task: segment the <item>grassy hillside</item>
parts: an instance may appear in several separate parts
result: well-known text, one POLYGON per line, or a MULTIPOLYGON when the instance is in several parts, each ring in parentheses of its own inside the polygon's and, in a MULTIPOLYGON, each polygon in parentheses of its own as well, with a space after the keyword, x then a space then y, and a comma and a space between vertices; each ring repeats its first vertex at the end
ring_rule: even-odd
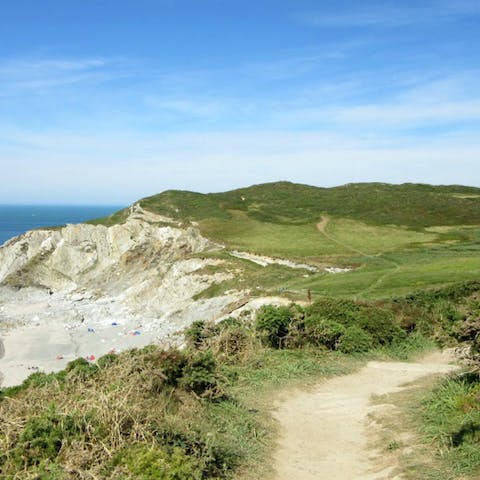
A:
POLYGON ((316 222, 322 214, 351 219, 375 225, 399 225, 422 229, 429 226, 446 225, 468 225, 477 224, 480 218, 480 188, 456 186, 435 186, 419 184, 394 185, 378 183, 350 184, 332 188, 322 188, 286 182, 277 182, 258 185, 222 193, 204 194, 171 190, 142 200, 141 205, 146 209, 185 220, 231 219, 231 211, 245 212, 249 218, 276 224, 302 224, 316 222))
MULTIPOLYGON (((331 188, 322 188, 285 182, 276 182, 220 193, 204 194, 172 190, 139 201, 144 209, 186 222, 196 222, 204 235, 232 249, 310 263, 319 267, 319 272, 314 274, 283 268, 279 276, 277 267, 260 267, 226 256, 232 270, 243 272, 235 281, 209 289, 206 295, 218 294, 241 283, 269 293, 288 293, 294 298, 304 298, 308 289, 315 295, 348 296, 358 298, 376 298, 407 293, 419 288, 478 278, 480 271, 480 189, 472 187, 413 184, 394 185, 379 183, 352 184, 331 188), (322 269, 326 266, 353 266, 355 271, 333 276, 322 269)), ((125 210, 115 215, 95 222, 109 225, 125 220, 125 210)))

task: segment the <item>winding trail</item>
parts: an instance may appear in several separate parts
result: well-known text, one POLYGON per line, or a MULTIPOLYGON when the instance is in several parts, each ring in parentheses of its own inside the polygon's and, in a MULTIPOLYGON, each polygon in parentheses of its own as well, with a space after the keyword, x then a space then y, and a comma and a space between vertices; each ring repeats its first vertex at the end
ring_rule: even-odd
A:
POLYGON ((388 264, 394 266, 379 277, 366 288, 361 291, 357 292, 357 295, 365 294, 373 290, 385 280, 386 278, 400 270, 401 266, 397 261, 384 257, 384 252, 380 252, 376 254, 368 254, 352 246, 342 242, 337 239, 326 231, 331 219, 327 216, 322 216, 316 226, 318 231, 326 238, 330 241, 359 255, 370 259, 379 258, 388 264))
POLYGON ((370 362, 359 371, 353 374, 328 380, 307 392, 290 392, 277 406, 274 416, 279 421, 281 435, 275 455, 276 480, 316 480, 320 479, 337 480, 374 480, 401 479, 392 472, 394 466, 382 464, 375 456, 376 452, 369 450, 368 445, 369 437, 372 433, 368 425, 368 419, 375 409, 371 402, 371 396, 396 392, 406 388, 405 384, 432 374, 444 374, 453 371, 456 367, 447 363, 449 359, 438 354, 418 363, 382 362, 370 362))

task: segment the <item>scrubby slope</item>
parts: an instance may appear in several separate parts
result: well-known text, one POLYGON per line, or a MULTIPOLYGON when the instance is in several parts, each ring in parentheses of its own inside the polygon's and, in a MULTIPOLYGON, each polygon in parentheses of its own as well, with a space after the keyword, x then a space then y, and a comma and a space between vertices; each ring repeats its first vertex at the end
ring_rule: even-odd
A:
POLYGON ((266 222, 285 224, 298 224, 315 222, 323 214, 347 218, 378 225, 400 225, 419 228, 440 225, 467 225, 478 224, 480 217, 480 188, 456 186, 435 186, 420 184, 410 184, 396 185, 377 183, 349 184, 331 188, 323 188, 286 182, 262 184, 222 193, 202 194, 198 193, 172 190, 141 200, 141 205, 148 210, 181 219, 198 221, 210 218, 229 219, 231 210, 244 212, 251 218, 266 222))

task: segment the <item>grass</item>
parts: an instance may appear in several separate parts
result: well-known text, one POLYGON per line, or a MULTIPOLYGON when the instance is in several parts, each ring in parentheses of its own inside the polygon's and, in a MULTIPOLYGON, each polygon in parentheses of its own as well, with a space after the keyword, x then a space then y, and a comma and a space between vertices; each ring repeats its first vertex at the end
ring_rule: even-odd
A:
MULTIPOLYGON (((205 194, 173 190, 140 200, 140 205, 145 209, 186 223, 196 221, 203 235, 230 248, 317 265, 321 269, 325 266, 354 266, 354 271, 338 275, 323 273, 312 274, 299 270, 290 272, 268 267, 263 270, 249 266, 249 262, 227 259, 232 271, 236 271, 234 280, 215 285, 197 297, 202 298, 220 295, 227 290, 252 286, 253 293, 287 294, 293 299, 305 299, 307 289, 318 295, 372 299, 405 294, 424 288, 477 278, 480 273, 480 189, 471 187, 413 184, 393 185, 378 183, 352 184, 331 188, 321 188, 284 182, 275 182, 221 193, 205 194), (316 224, 328 215, 329 220, 324 232, 318 231, 316 224)), ((123 222, 129 212, 125 209, 106 218, 94 220, 94 224, 111 225, 123 222)))
POLYGON ((346 255, 350 253, 347 248, 339 248, 337 244, 319 234, 316 228, 315 224, 291 225, 268 223, 251 218, 244 212, 231 212, 231 216, 228 220, 215 218, 202 220, 200 226, 202 233, 208 237, 226 244, 231 249, 245 250, 260 254, 283 258, 302 259, 303 261, 314 260, 327 255, 346 255))
POLYGON ((96 225, 102 225, 108 227, 115 225, 124 223, 128 217, 130 209, 126 208, 112 214, 108 216, 90 220, 90 221, 86 222, 87 224, 96 225))
POLYGON ((331 188, 322 188, 285 182, 258 185, 222 193, 204 194, 171 190, 142 200, 140 205, 149 210, 169 216, 186 220, 201 220, 210 218, 229 219, 229 211, 234 210, 246 212, 248 216, 267 223, 292 224, 313 223, 323 214, 379 225, 402 225, 414 228, 443 225, 476 224, 480 213, 480 189, 472 187, 452 186, 435 186, 419 184, 392 185, 379 183, 352 184, 331 188))
MULTIPOLYGON (((142 200, 141 205, 147 209, 187 221, 196 220, 203 234, 231 248, 276 257, 287 258, 316 265, 355 266, 355 271, 339 275, 320 273, 305 277, 304 271, 284 275, 276 281, 267 280, 260 290, 289 292, 292 298, 304 299, 307 289, 318 295, 329 295, 371 299, 404 294, 433 285, 440 286, 459 281, 474 279, 480 274, 480 230, 478 226, 480 209, 480 190, 472 187, 449 186, 368 184, 354 184, 327 189, 282 182, 254 186, 228 192, 206 195, 190 192, 170 191, 142 200), (327 214, 330 220, 323 233, 317 230, 316 225, 327 214)), ((238 262, 242 272, 240 286, 261 283, 260 275, 238 262)), ((221 292, 223 287, 217 287, 216 291, 221 292)))
POLYGON ((472 379, 470 374, 455 374, 446 379, 440 379, 437 375, 416 382, 405 391, 380 397, 378 402, 392 404, 397 408, 377 415, 376 421, 382 425, 381 438, 377 447, 385 451, 383 455, 393 457, 389 463, 396 463, 405 480, 463 480, 480 478, 480 452, 479 448, 480 414, 478 399, 479 385, 478 378, 472 379))
MULTIPOLYGON (((471 282, 389 301, 365 302, 325 298, 309 306, 265 307, 253 321, 232 319, 219 323, 197 322, 186 332, 187 350, 165 350, 155 346, 101 357, 95 365, 82 359, 71 362, 64 371, 52 374, 34 373, 20 386, 4 390, 0 395, 0 478, 17 479, 123 478, 133 480, 250 479, 263 478, 271 472, 270 456, 275 445, 276 426, 270 416, 272 401, 281 389, 310 386, 325 378, 352 372, 369 359, 409 359, 433 346, 432 338, 442 329, 445 336, 456 335, 452 322, 460 322, 478 312, 479 282, 471 282), (343 353, 348 332, 355 332, 349 340, 348 354, 343 353)), ((428 441, 439 443, 446 452, 444 459, 451 470, 471 475, 480 461, 476 452, 478 413, 478 382, 465 382, 438 387, 417 409, 428 441)), ((391 438, 386 444, 390 452, 400 451, 403 443, 397 438, 391 438)), ((431 465, 425 472, 434 472, 436 467, 431 465)), ((459 477, 437 477, 445 480, 459 477)), ((412 478, 433 478, 426 475, 412 478)))
POLYGON ((480 378, 474 374, 464 374, 452 377, 437 384, 422 401, 419 418, 421 427, 421 433, 426 441, 435 445, 439 451, 443 452, 441 459, 442 463, 448 466, 446 470, 442 468, 443 472, 449 472, 444 478, 457 478, 463 475, 480 474, 480 378))

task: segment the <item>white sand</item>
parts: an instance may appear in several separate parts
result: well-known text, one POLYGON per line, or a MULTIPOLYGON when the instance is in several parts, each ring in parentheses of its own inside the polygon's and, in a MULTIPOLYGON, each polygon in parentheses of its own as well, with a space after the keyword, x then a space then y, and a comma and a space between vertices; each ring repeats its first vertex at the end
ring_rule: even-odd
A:
POLYGON ((111 302, 107 299, 67 301, 64 297, 52 296, 41 292, 29 291, 29 302, 17 302, 9 297, 10 302, 0 302, 0 329, 1 334, 0 349, 0 386, 6 387, 19 384, 31 374, 37 371, 52 372, 64 368, 69 361, 79 357, 85 357, 93 355, 97 358, 111 351, 120 352, 126 349, 144 346, 156 342, 160 337, 165 342, 171 341, 172 336, 179 327, 173 323, 149 317, 132 314, 116 302, 111 302))

